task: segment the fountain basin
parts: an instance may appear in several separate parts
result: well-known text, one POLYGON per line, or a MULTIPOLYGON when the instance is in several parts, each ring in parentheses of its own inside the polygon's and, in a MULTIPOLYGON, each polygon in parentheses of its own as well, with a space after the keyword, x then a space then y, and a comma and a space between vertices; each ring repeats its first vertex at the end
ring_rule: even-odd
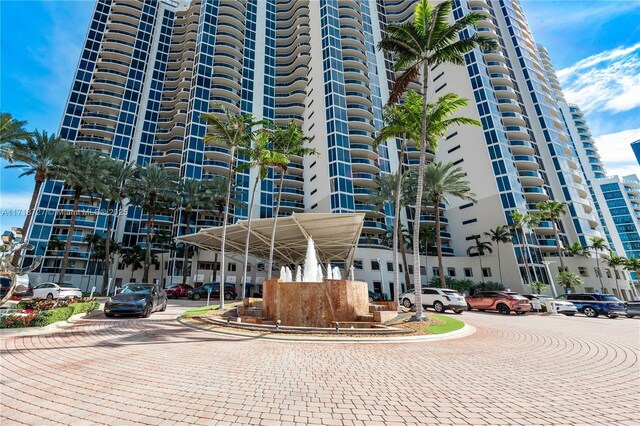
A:
POLYGON ((288 326, 319 327, 330 327, 336 322, 358 322, 358 317, 369 314, 368 286, 366 282, 345 280, 325 280, 321 282, 286 282, 278 280, 266 280, 263 284, 263 317, 272 321, 281 320, 281 325, 288 326))

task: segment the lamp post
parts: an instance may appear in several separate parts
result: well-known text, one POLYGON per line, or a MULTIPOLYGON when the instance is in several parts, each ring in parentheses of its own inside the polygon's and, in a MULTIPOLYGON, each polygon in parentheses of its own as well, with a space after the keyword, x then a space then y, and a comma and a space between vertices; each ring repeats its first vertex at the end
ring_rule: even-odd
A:
POLYGON ((378 262, 380 274, 381 284, 382 293, 384 293, 384 286, 385 288, 383 273, 381 260, 380 258, 376 258, 377 263, 378 262))
POLYGON ((557 296, 557 292, 555 288, 554 282, 549 266, 552 263, 556 263, 556 261, 542 261, 542 262, 545 266, 547 273, 549 277, 551 290, 552 290, 553 297, 556 298, 557 296))

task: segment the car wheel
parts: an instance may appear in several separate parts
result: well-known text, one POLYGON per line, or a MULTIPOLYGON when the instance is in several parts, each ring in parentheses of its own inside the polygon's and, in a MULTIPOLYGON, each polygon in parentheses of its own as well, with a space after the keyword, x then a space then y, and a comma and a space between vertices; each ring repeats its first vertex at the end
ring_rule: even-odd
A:
POLYGON ((191 298, 193 295, 193 291, 189 291, 186 293, 186 297, 188 298, 191 298))
POLYGON ((48 295, 47 293, 46 300, 53 300, 53 295, 54 294, 50 293, 48 295))
POLYGON ((497 307, 497 310, 500 314, 507 315, 510 313, 510 309, 507 305, 503 304, 499 304, 497 307))
POLYGON ((629 318, 634 318, 634 315, 628 314, 626 314, 626 317, 629 318))
POLYGON ((443 313, 445 310, 445 308, 441 301, 436 301, 433 306, 435 311, 439 313, 443 313))
POLYGON ((369 303, 373 303, 373 301, 374 301, 372 297, 369 297, 369 303))
POLYGON ((110 318, 116 317, 115 316, 115 314, 111 313, 104 312, 105 317, 110 318))
POLYGON ((611 319, 619 318, 618 317, 618 315, 614 314, 608 314, 607 317, 611 319))
POLYGON ((199 300, 201 297, 199 293, 194 293, 192 297, 193 300, 199 300))
POLYGON ((412 305, 411 301, 408 298, 404 298, 402 304, 404 307, 410 309, 412 305))
POLYGON ((453 311, 455 312, 453 313, 458 314, 462 314, 463 310, 461 309, 457 309, 453 311))
POLYGON ((576 314, 574 313, 564 313, 565 316, 573 316, 576 314))
POLYGON ((468 302, 467 305, 467 310, 470 311, 472 310, 472 308, 470 304, 468 302))
POLYGON ((230 293, 225 293, 224 296, 225 300, 227 300, 228 301, 233 299, 232 294, 230 293))
POLYGON ((162 312, 166 311, 167 305, 167 301, 165 300, 160 310, 162 312))
POLYGON ((524 315, 527 313, 525 312, 516 312, 517 315, 524 315))
POLYGON ((583 313, 588 317, 590 317, 594 318, 599 316, 599 314, 595 308, 588 306, 583 309, 583 313))
POLYGON ((144 314, 143 312, 143 317, 146 318, 150 317, 153 310, 153 306, 152 303, 148 303, 145 307, 144 314))

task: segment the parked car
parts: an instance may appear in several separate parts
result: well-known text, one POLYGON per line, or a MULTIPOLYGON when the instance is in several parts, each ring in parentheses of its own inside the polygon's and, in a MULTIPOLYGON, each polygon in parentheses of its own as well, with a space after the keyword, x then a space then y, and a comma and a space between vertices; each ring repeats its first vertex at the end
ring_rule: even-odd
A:
POLYGON ((167 306, 167 295, 157 284, 129 283, 122 287, 121 291, 116 295, 107 300, 104 307, 104 313, 106 317, 113 317, 117 314, 126 314, 141 315, 146 318, 156 311, 165 311, 167 306))
POLYGON ((589 317, 598 317, 600 314, 608 316, 610 318, 616 318, 621 315, 625 315, 625 308, 623 303, 614 296, 605 294, 591 293, 577 293, 573 294, 562 295, 557 298, 560 300, 566 300, 571 302, 577 307, 578 311, 589 317))
POLYGON ((370 303, 376 301, 382 301, 382 295, 379 293, 371 291, 368 292, 369 297, 369 301, 370 303))
MULTIPOLYGON (((457 291, 451 289, 447 289, 432 287, 422 287, 422 303, 424 308, 431 307, 437 312, 441 313, 448 309, 453 310, 456 314, 460 314, 468 307, 464 297, 460 295, 457 291)), ((415 294, 414 290, 410 290, 400 295, 400 300, 403 306, 410 309, 415 303, 415 294)))
MULTIPOLYGON (((193 289, 193 293, 191 297, 194 301, 204 297, 206 298, 209 293, 211 298, 220 298, 220 283, 208 283, 193 289)), ((224 284, 224 296, 225 300, 235 300, 237 297, 237 291, 235 285, 228 283, 224 284)))
POLYGON ((169 287, 165 290, 168 298, 174 298, 176 299, 180 297, 184 297, 191 298, 194 289, 192 286, 184 284, 177 284, 169 287))
POLYGON ((484 311, 489 310, 498 312, 506 315, 513 311, 520 315, 524 315, 531 310, 531 304, 527 298, 515 292, 501 291, 482 291, 471 296, 467 296, 466 300, 469 310, 476 309, 480 311, 484 311))
POLYGON ((632 318, 636 316, 640 316, 640 300, 633 300, 635 301, 630 301, 626 303, 626 315, 628 318, 632 318))
POLYGON ((539 300, 541 305, 541 312, 547 312, 546 301, 552 301, 556 304, 556 312, 567 316, 574 316, 578 312, 577 308, 573 303, 563 300, 557 300, 550 296, 546 295, 539 295, 527 294, 522 295, 531 301, 535 299, 539 300))
POLYGON ((36 286, 33 290, 33 299, 44 299, 51 300, 60 298, 63 299, 78 297, 76 298, 82 298, 82 292, 80 289, 69 283, 60 283, 46 282, 36 286))

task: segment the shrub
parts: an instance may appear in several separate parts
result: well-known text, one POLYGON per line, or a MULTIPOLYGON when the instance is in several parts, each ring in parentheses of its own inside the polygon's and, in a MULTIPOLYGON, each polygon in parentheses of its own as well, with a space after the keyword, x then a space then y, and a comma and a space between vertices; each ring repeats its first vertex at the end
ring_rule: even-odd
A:
MULTIPOLYGON (((449 276, 445 276, 445 283, 446 287, 457 291, 460 293, 470 290, 474 284, 471 280, 467 279, 457 279, 449 276)), ((434 287, 440 287, 440 277, 434 276, 429 282, 429 286, 434 287)))
POLYGON ((470 294, 472 295, 478 292, 483 291, 502 291, 506 290, 505 286, 501 283, 490 281, 486 281, 488 282, 474 284, 470 290, 470 294))
POLYGON ((19 328, 23 327, 36 326, 39 314, 34 312, 26 315, 19 315, 11 314, 3 316, 0 322, 0 328, 19 328))
POLYGON ((96 301, 91 301, 87 302, 81 302, 71 303, 67 306, 39 311, 35 311, 25 316, 9 315, 5 316, 0 324, 0 328, 15 328, 20 327, 43 326, 66 320, 76 314, 87 312, 97 309, 100 304, 96 301), (8 321, 6 317, 11 317, 8 321))

